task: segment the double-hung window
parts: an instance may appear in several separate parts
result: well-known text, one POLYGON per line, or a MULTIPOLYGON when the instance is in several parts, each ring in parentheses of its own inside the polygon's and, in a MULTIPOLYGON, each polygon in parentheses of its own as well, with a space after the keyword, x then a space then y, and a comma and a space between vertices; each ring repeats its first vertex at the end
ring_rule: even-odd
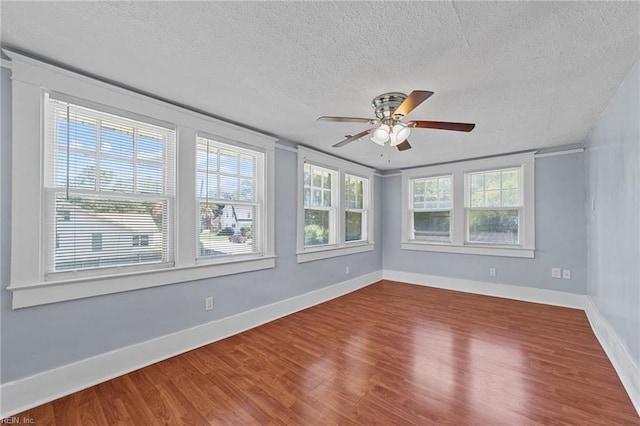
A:
POLYGON ((303 193, 304 215, 304 246, 308 247, 335 244, 337 230, 335 225, 336 219, 336 205, 337 198, 335 195, 337 179, 337 171, 330 169, 306 163, 305 162, 303 179, 304 185, 303 193))
POLYGON ((520 218, 522 214, 521 187, 520 181, 521 167, 493 170, 468 173, 466 177, 467 187, 466 196, 467 213, 466 242, 473 243, 519 245, 520 218))
POLYGON ((418 168, 403 171, 403 216, 401 245, 403 249, 518 257, 534 257, 535 246, 534 167, 534 152, 418 168))
POLYGON ((348 243, 352 242, 367 241, 368 233, 367 221, 368 205, 368 189, 369 179, 349 174, 345 174, 345 241, 348 243))
POLYGON ((412 213, 411 217, 413 225, 413 239, 436 242, 449 242, 451 238, 452 187, 452 175, 414 179, 411 186, 412 194, 412 213))
POLYGON ((263 253, 264 167, 264 153, 256 150, 223 143, 207 137, 197 136, 197 160, 196 195, 198 204, 196 221, 197 237, 197 258, 223 258, 227 256, 249 256, 263 253))
POLYGON ((48 276, 63 276, 68 271, 73 271, 74 275, 97 273, 91 271, 98 269, 104 274, 111 268, 153 264, 169 264, 173 262, 173 244, 172 221, 174 205, 174 168, 175 130, 109 113, 51 97, 46 98, 45 166, 45 269, 48 276))
POLYGON ((274 150, 275 138, 100 81, 3 49, 12 61, 12 187, 11 284, 6 288, 12 292, 12 308, 20 308, 266 269, 275 267, 274 242, 274 150))
POLYGON ((298 238, 298 263, 354 253, 373 250, 373 215, 372 208, 373 170, 362 166, 302 147, 298 147, 299 181, 298 238))

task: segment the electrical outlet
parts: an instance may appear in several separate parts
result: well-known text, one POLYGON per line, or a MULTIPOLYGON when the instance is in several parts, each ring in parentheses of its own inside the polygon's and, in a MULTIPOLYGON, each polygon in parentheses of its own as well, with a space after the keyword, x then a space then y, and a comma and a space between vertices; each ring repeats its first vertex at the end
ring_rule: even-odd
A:
POLYGON ((562 278, 567 280, 571 279, 571 270, 567 269, 564 269, 562 272, 562 278))
POLYGON ((345 269, 346 274, 349 274, 350 272, 350 267, 348 266, 346 266, 346 271, 345 269))
POLYGON ((205 310, 212 310, 214 307, 214 298, 212 297, 207 297, 205 300, 205 310))
POLYGON ((492 268, 494 267, 490 268, 489 269, 489 276, 494 277, 496 276, 496 268, 492 268))
POLYGON ((561 278, 562 271, 561 268, 554 267, 552 268, 551 269, 551 274, 552 278, 557 278, 557 279, 561 278))

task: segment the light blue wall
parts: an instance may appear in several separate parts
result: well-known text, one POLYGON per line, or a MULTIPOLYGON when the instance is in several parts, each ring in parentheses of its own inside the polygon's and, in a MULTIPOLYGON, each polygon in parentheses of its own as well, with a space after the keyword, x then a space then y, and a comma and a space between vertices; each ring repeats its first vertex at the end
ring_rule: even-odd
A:
POLYGON ((586 163, 588 211, 588 293, 601 313, 614 329, 637 365, 640 365, 640 63, 637 63, 618 90, 614 98, 586 140, 586 163), (595 200, 595 209, 590 208, 591 200, 595 200))
POLYGON ((585 229, 586 221, 584 209, 585 202, 583 153, 536 158, 535 175, 536 221, 536 250, 534 259, 444 253, 404 250, 400 249, 401 231, 401 204, 402 184, 400 176, 383 178, 382 188, 384 203, 382 208, 384 253, 383 262, 384 269, 522 286, 586 294, 586 240, 585 229), (551 267, 571 269, 573 277, 569 280, 551 278, 551 267), (492 267, 497 268, 497 275, 490 278, 488 270, 492 267))
MULTIPOLYGON (((11 295, 6 289, 9 281, 10 225, 10 160, 11 150, 10 127, 10 72, 2 68, 2 109, 0 157, 0 177, 2 209, 0 228, 1 271, 0 310, 1 335, 0 382, 4 383, 76 361, 279 301, 378 270, 381 265, 381 243, 376 244, 376 251, 301 264, 296 263, 295 243, 297 166, 296 153, 284 150, 276 150, 276 267, 269 270, 177 284, 16 310, 11 310, 11 295), (204 311, 204 298, 210 295, 216 296, 216 308, 212 311, 204 311), (350 266, 350 275, 345 273, 346 266, 350 266)), ((380 199, 380 178, 375 178, 376 199, 380 199)), ((374 237, 380 240, 379 231, 374 237)), ((376 217, 381 215, 378 207, 376 217)))

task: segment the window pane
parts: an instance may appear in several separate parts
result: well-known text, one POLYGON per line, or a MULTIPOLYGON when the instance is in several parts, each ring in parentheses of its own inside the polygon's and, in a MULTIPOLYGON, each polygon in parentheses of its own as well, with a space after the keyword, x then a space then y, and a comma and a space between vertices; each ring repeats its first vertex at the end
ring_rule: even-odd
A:
POLYGON ((221 150, 220 155, 220 171, 221 173, 237 175, 238 173, 238 154, 232 151, 221 150))
POLYGON ((362 232, 363 221, 362 212, 352 212, 346 211, 346 232, 345 241, 358 241, 363 239, 362 232))
POLYGON ((310 246, 329 244, 330 211, 305 209, 305 218, 304 229, 305 235, 304 246, 310 246))
POLYGON ((484 189, 484 175, 481 173, 475 173, 471 175, 471 191, 474 192, 479 191, 483 191, 484 189))
POLYGON ((166 229, 166 219, 167 203, 163 201, 145 201, 102 199, 85 197, 75 197, 67 199, 63 194, 55 197, 57 246, 55 250, 54 267, 55 271, 73 270, 143 263, 152 263, 164 261, 167 241, 162 237, 163 229, 166 229), (146 242, 137 246, 132 245, 134 235, 146 235, 146 242))
POLYGON ((308 188, 304 188, 303 195, 304 200, 303 203, 305 207, 310 207, 311 205, 311 200, 310 189, 308 188))
POLYGON ((318 206, 322 206, 322 190, 318 189, 314 189, 313 192, 313 194, 312 205, 318 207, 318 206))
POLYGON ((498 190, 493 190, 489 191, 485 191, 485 202, 484 206, 487 207, 500 207, 501 205, 501 192, 498 190))
POLYGON ((312 172, 312 176, 313 178, 312 182, 313 186, 318 188, 322 188, 322 172, 318 170, 314 169, 312 172))
POLYGON ((238 200, 238 178, 221 175, 220 177, 220 198, 230 200, 238 200))
POLYGON ((209 172, 217 172, 217 150, 215 147, 211 147, 207 150, 207 143, 199 143, 197 153, 197 168, 200 170, 207 170, 207 168, 209 172))
POLYGON ((326 189, 331 189, 332 186, 331 181, 332 174, 328 172, 324 172, 323 175, 323 187, 326 189))
POLYGON ((450 240, 450 211, 437 211, 433 212, 414 212, 414 238, 417 240, 440 241, 446 242, 450 240))
POLYGON ((162 185, 163 181, 162 174, 162 166, 149 165, 145 164, 138 164, 137 191, 141 193, 154 194, 163 194, 162 185))
POLYGON ((490 173, 485 173, 485 190, 500 190, 500 172, 488 172, 490 173))
POLYGON ((518 225, 519 211, 516 209, 499 209, 494 210, 473 210, 469 212, 469 242, 486 243, 513 244, 518 244, 518 225))
POLYGON ((255 205, 246 205, 211 203, 200 202, 198 245, 197 257, 207 257, 248 254, 259 251, 259 242, 254 234, 257 210, 255 205))
MULTIPOLYGON (((96 148, 97 132, 97 123, 95 119, 79 116, 70 112, 69 123, 69 148, 75 150, 86 150, 95 152, 96 148)), ((67 126, 66 113, 62 112, 59 117, 58 132, 58 146, 66 148, 67 140, 67 126)))
POLYGON ((161 135, 156 135, 146 132, 140 132, 138 136, 137 147, 137 158, 142 160, 160 162, 163 158, 163 148, 164 144, 161 135))
POLYGON ((240 173, 242 176, 249 177, 253 177, 254 175, 254 158, 250 156, 244 155, 243 154, 240 158, 240 173))
POLYGON ((309 167, 309 165, 305 165, 304 168, 304 186, 310 186, 311 184, 311 173, 309 167))
POLYGON ((517 170, 512 170, 508 171, 502 171, 502 189, 517 189, 519 186, 519 174, 517 170))
POLYGON ((103 121, 101 125, 100 138, 101 136, 100 146, 101 152, 105 154, 127 158, 133 158, 133 127, 124 126, 114 123, 103 121))
POLYGON ((323 201, 322 206, 327 207, 331 207, 332 203, 331 194, 331 190, 324 190, 323 193, 323 201))
POLYGON ((244 201, 255 201, 255 181, 247 179, 242 179, 240 183, 240 193, 239 200, 244 201))
POLYGON ((103 159, 101 162, 101 171, 99 176, 100 180, 100 189, 104 191, 133 192, 133 181, 134 179, 133 166, 132 162, 111 159, 103 159))
POLYGON ((516 188, 515 190, 503 190, 502 195, 502 206, 507 207, 515 206, 519 206, 520 205, 519 196, 519 192, 516 188))
MULTIPOLYGON (((73 153, 68 156, 69 160, 68 169, 69 174, 70 188, 87 189, 96 190, 96 162, 95 157, 73 153)), ((67 166, 67 158, 66 153, 59 153, 56 173, 57 171, 59 178, 57 181, 60 187, 64 187, 66 182, 67 166)))

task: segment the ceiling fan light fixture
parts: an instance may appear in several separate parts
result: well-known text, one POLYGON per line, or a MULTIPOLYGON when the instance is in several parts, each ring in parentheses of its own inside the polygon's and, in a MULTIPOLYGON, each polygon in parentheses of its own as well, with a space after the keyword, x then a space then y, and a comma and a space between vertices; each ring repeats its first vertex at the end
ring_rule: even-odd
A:
POLYGON ((392 131, 389 135, 390 143, 391 146, 396 146, 405 141, 409 137, 410 133, 410 129, 405 123, 397 122, 393 127, 392 131))
POLYGON ((376 143, 380 145, 384 145, 384 144, 389 138, 390 134, 390 130, 389 126, 385 124, 381 124, 373 133, 371 140, 376 143))

